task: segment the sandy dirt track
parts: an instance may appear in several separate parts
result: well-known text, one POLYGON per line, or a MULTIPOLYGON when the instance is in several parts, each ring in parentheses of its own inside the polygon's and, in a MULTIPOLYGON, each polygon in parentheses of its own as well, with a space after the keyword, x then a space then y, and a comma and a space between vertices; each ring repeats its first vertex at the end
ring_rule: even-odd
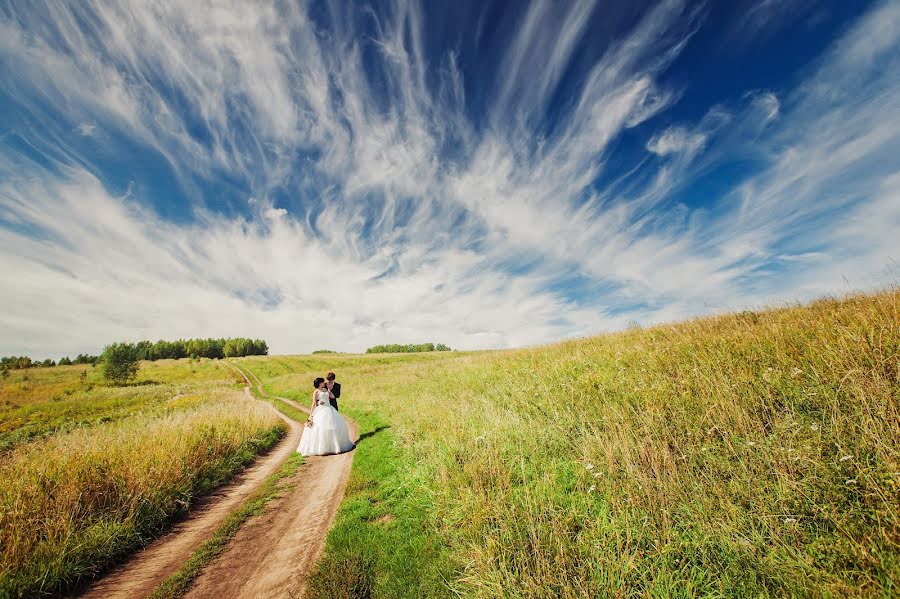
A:
MULTIPOLYGON (((324 542, 342 498, 353 457, 353 452, 343 454, 308 458, 289 482, 290 490, 269 505, 265 513, 244 525, 222 555, 204 570, 188 594, 188 598, 250 598, 301 597, 304 593, 306 581, 324 546, 324 542)), ((354 439, 358 438, 357 427, 350 421, 351 434, 354 439)))
MULTIPOLYGON (((247 522, 217 561, 209 565, 197 580, 189 595, 193 597, 297 597, 302 593, 306 577, 324 547, 324 541, 341 500, 352 461, 353 452, 340 455, 309 458, 287 482, 288 493, 270 503, 264 514, 247 522)), ((198 501, 186 518, 129 560, 86 588, 81 596, 92 598, 117 598, 146 597, 164 580, 179 569, 197 547, 212 536, 224 519, 295 451, 303 431, 302 425, 278 412, 290 428, 285 438, 231 482, 198 501)), ((239 369, 247 384, 246 393, 250 401, 257 401, 249 391, 254 381, 261 394, 265 394, 260 381, 252 372, 239 369)), ((309 409, 288 398, 277 398, 305 412, 309 409)), ((359 438, 355 423, 348 420, 353 440, 359 438)))
MULTIPOLYGON (((292 477, 286 481, 287 492, 269 504, 264 514, 251 520, 244 525, 220 557, 204 569, 186 596, 190 598, 247 598, 302 597, 307 578, 324 547, 324 542, 342 498, 353 459, 353 451, 341 455, 309 457, 292 477)), ((352 440, 358 441, 358 426, 348 419, 352 440)), ((260 381, 251 371, 247 371, 261 393, 265 394, 260 381)), ((283 401, 308 412, 306 408, 289 399, 278 397, 283 401)))

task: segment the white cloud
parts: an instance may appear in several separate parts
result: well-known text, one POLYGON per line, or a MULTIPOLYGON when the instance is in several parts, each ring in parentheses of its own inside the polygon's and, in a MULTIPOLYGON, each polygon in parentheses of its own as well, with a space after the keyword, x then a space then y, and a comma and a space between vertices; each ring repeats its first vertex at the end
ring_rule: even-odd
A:
POLYGON ((681 127, 672 127, 655 136, 648 141, 647 147, 648 151, 661 156, 665 156, 676 153, 682 153, 692 156, 702 148, 706 142, 706 135, 699 133, 690 133, 685 129, 681 127))
POLYGON ((91 136, 96 128, 96 125, 88 123, 81 123, 75 128, 79 133, 84 136, 91 136))
POLYGON ((3 210, 42 229, 39 237, 8 233, 0 237, 0 263, 8 280, 17 282, 0 290, 4 311, 0 318, 5 351, 21 348, 40 355, 97 349, 98 340, 173 337, 214 334, 263 336, 275 351, 308 351, 325 346, 359 350, 388 338, 399 341, 435 339, 461 347, 521 345, 538 342, 581 327, 591 331, 606 323, 619 323, 592 310, 581 310, 541 290, 541 281, 524 277, 510 278, 501 272, 484 272, 480 256, 452 249, 430 254, 428 265, 417 262, 400 277, 378 277, 391 265, 385 254, 363 261, 347 258, 340 245, 313 239, 305 224, 271 207, 261 209, 262 215, 279 214, 276 219, 230 220, 212 215, 199 224, 182 226, 166 223, 132 203, 109 196, 97 180, 83 171, 69 171, 66 183, 49 184, 18 178, 0 194, 3 210))

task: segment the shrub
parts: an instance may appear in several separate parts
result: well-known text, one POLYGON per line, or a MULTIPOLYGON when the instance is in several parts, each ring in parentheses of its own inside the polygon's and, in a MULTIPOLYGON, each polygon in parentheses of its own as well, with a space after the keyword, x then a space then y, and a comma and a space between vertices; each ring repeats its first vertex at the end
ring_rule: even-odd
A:
POLYGON ((116 385, 124 385, 135 378, 139 368, 138 355, 135 346, 125 343, 115 343, 106 347, 102 356, 103 366, 103 377, 109 382, 116 385))

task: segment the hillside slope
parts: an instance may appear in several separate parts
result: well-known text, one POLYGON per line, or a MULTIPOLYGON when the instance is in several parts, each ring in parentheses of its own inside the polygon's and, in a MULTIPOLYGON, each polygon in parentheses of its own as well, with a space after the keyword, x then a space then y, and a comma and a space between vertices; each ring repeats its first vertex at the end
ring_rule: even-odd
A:
POLYGON ((362 584, 379 596, 463 594, 469 596, 699 595, 750 596, 890 596, 900 589, 900 384, 900 292, 891 291, 766 311, 732 314, 517 351, 415 356, 336 356, 247 359, 270 391, 303 397, 310 377, 332 368, 345 387, 342 409, 381 433, 359 445, 346 499, 326 548, 327 565, 309 591, 325 597, 362 584))

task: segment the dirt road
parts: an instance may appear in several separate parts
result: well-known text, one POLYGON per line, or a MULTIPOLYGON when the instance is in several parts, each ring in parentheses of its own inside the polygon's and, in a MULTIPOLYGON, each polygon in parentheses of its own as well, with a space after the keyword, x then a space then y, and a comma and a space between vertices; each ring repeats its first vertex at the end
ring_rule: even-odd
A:
MULTIPOLYGON (((352 461, 353 452, 340 455, 308 458, 292 477, 286 480, 289 492, 271 502, 264 514, 245 523, 223 554, 205 569, 192 588, 189 597, 214 597, 226 599, 233 597, 297 597, 302 594, 308 574, 322 550, 325 538, 341 500, 352 461)), ((198 503, 187 518, 124 565, 114 570, 87 589, 83 597, 145 597, 168 576, 178 570, 197 547, 211 536, 226 516, 263 482, 297 448, 303 427, 282 415, 291 428, 286 438, 231 483, 198 503)), ((278 398, 306 412, 307 408, 285 398, 278 398)), ((354 440, 358 438, 356 424, 349 422, 354 440)), ((250 372, 260 392, 264 393, 258 379, 250 372)), ((242 370, 248 385, 246 392, 252 399, 249 389, 251 382, 242 370)))
MULTIPOLYGON (((302 597, 307 577, 322 551, 326 534, 330 528, 344 492, 353 456, 351 452, 339 455, 307 458, 291 481, 291 491, 269 504, 265 514, 245 524, 222 555, 203 572, 187 595, 188 598, 249 598, 302 597)), ((356 428, 351 422, 351 433, 354 439, 358 437, 356 428)))

